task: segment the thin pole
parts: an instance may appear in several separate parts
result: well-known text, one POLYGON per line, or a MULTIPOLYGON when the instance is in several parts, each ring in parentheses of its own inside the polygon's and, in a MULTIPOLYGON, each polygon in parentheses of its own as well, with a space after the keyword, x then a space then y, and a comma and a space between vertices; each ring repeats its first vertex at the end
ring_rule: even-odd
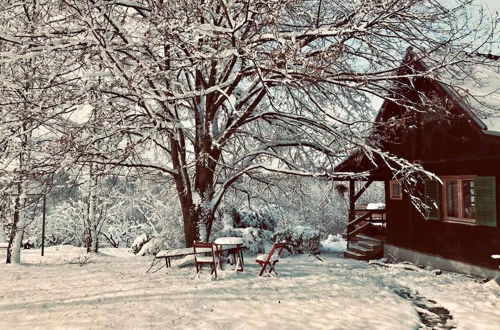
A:
POLYGON ((46 196, 44 193, 43 198, 43 207, 42 226, 42 243, 41 252, 41 256, 44 256, 45 235, 46 216, 46 196))
POLYGON ((355 194, 356 196, 355 189, 355 184, 354 180, 349 180, 349 209, 348 218, 347 233, 346 237, 347 241, 347 249, 349 249, 350 241, 352 237, 351 238, 350 232, 352 229, 349 225, 355 218, 355 194))

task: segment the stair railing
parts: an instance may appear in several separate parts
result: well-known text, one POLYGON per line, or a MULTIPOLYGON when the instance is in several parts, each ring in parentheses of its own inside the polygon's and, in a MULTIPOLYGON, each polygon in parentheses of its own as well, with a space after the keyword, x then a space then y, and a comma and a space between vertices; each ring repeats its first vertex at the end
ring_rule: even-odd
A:
POLYGON ((382 223, 386 223, 386 214, 385 209, 377 209, 375 210, 356 210, 359 211, 364 211, 365 213, 354 220, 348 223, 347 228, 347 233, 346 237, 347 241, 347 247, 349 250, 349 245, 351 240, 353 239, 355 235, 368 231, 371 227, 373 223, 378 222, 382 223), (361 226, 356 226, 361 223, 364 222, 368 222, 361 226))

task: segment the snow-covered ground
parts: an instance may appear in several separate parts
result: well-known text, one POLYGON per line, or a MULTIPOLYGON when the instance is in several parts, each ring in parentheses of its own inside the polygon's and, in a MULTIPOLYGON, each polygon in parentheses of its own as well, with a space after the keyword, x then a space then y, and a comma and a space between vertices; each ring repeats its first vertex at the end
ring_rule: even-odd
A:
POLYGON ((81 249, 67 246, 49 247, 43 260, 39 255, 39 250, 22 251, 23 266, 0 264, 0 329, 99 329, 103 328, 126 329, 160 328, 165 329, 426 329, 417 312, 432 314, 421 306, 421 302, 448 310, 451 317, 444 328, 473 329, 500 329, 500 288, 493 282, 485 284, 466 276, 450 273, 437 274, 427 270, 407 270, 400 268, 387 268, 341 257, 340 253, 321 255, 322 261, 313 256, 285 257, 277 266, 280 277, 266 278, 258 277, 258 267, 251 257, 246 257, 245 273, 237 273, 227 270, 216 280, 211 280, 208 270, 196 279, 194 267, 165 269, 149 274, 145 273, 152 258, 134 256, 121 249, 104 249, 85 263, 81 249), (413 301, 408 296, 416 297, 413 301))

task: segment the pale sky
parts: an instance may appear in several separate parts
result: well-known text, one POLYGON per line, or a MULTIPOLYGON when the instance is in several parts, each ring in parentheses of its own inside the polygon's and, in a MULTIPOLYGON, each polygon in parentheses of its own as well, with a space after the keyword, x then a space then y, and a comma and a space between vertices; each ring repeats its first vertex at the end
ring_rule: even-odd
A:
MULTIPOLYGON (((500 0, 476 0, 476 4, 482 5, 490 12, 492 16, 499 15, 500 17, 500 0)), ((489 51, 490 51, 497 56, 500 52, 500 47, 497 43, 497 45, 493 47, 489 51)), ((498 35, 493 38, 498 40, 500 39, 498 34, 500 34, 500 27, 496 27, 497 34, 498 35)), ((489 50, 484 49, 483 51, 487 51, 489 50)))
POLYGON ((498 11, 500 15, 500 0, 481 0, 478 2, 485 4, 493 13, 496 11, 498 11))

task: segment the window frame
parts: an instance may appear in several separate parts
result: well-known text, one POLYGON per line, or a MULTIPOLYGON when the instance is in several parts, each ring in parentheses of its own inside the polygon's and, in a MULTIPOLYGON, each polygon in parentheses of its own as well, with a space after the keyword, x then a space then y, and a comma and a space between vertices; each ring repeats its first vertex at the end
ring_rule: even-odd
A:
MULTIPOLYGON (((474 181, 477 175, 454 175, 452 176, 440 176, 443 182, 442 189, 442 198, 441 198, 443 213, 443 221, 452 222, 456 222, 470 224, 476 224, 476 215, 474 211, 474 218, 466 218, 463 216, 464 212, 463 207, 463 198, 462 181, 474 181), (448 215, 448 197, 447 182, 452 180, 457 181, 457 190, 458 217, 448 215)), ((476 193, 474 190, 474 201, 476 198, 476 193)))
POLYGON ((402 199, 403 192, 401 182, 398 180, 389 180, 389 184, 390 198, 392 200, 402 200, 403 198, 402 199), (393 184, 395 183, 399 185, 400 194, 399 195, 395 195, 394 193, 393 184))

